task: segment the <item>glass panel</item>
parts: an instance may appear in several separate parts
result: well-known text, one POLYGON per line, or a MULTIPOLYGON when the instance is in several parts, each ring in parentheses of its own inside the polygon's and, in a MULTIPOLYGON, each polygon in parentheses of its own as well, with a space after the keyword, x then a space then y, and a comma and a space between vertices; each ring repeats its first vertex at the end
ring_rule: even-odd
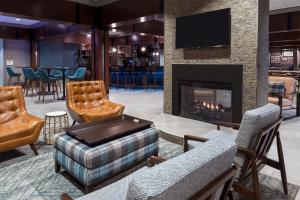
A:
POLYGON ((181 116, 198 120, 210 122, 214 123, 219 121, 232 122, 232 90, 222 89, 208 88, 204 87, 189 85, 181 85, 181 106, 180 108, 181 116))

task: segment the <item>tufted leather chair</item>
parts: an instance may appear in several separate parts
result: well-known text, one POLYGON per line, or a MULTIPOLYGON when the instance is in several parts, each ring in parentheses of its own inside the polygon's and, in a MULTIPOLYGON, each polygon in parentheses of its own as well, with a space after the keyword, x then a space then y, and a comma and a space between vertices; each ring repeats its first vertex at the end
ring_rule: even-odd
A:
POLYGON ((0 152, 16 148, 17 147, 29 144, 32 149, 36 155, 38 154, 34 144, 37 140, 44 123, 44 120, 28 114, 26 110, 22 89, 20 86, 1 86, 0 89, 0 152))
POLYGON ((117 104, 110 101, 107 96, 105 86, 103 81, 83 81, 79 82, 69 82, 67 85, 67 107, 70 114, 74 121, 73 126, 76 122, 81 123, 90 122, 96 120, 105 119, 122 114, 124 109, 124 105, 117 104))

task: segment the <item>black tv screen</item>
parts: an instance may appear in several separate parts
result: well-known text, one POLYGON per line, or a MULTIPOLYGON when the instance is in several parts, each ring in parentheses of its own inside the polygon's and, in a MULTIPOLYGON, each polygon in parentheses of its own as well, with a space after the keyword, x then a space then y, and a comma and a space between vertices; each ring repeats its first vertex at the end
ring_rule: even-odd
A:
POLYGON ((180 17, 176 19, 176 48, 198 48, 202 47, 223 46, 230 46, 231 30, 231 21, 230 8, 227 9, 219 10, 195 15, 180 17))

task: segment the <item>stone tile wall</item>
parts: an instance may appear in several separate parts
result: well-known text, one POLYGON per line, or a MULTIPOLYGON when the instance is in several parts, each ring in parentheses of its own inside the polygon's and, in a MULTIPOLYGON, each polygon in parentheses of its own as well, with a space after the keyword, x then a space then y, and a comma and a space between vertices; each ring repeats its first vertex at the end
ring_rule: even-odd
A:
POLYGON ((172 64, 242 64, 244 68, 243 74, 244 78, 243 93, 243 111, 251 109, 266 102, 267 90, 268 46, 268 0, 165 0, 165 53, 165 69, 164 92, 164 112, 168 113, 172 113, 172 64), (196 49, 175 49, 175 37, 176 17, 189 15, 216 10, 225 8, 231 8, 231 47, 196 49))

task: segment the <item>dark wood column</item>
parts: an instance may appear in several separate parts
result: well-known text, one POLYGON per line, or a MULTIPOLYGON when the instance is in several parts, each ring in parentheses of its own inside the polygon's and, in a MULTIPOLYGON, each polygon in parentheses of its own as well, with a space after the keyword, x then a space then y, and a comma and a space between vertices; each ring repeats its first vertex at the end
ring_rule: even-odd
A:
POLYGON ((92 51, 92 60, 91 75, 91 79, 94 80, 104 80, 107 88, 108 88, 109 80, 109 44, 108 31, 106 30, 102 30, 97 28, 93 28, 92 31, 91 37, 92 51))
POLYGON ((38 42, 34 40, 31 39, 30 42, 30 47, 31 65, 32 68, 35 69, 37 68, 39 63, 38 46, 38 42))

